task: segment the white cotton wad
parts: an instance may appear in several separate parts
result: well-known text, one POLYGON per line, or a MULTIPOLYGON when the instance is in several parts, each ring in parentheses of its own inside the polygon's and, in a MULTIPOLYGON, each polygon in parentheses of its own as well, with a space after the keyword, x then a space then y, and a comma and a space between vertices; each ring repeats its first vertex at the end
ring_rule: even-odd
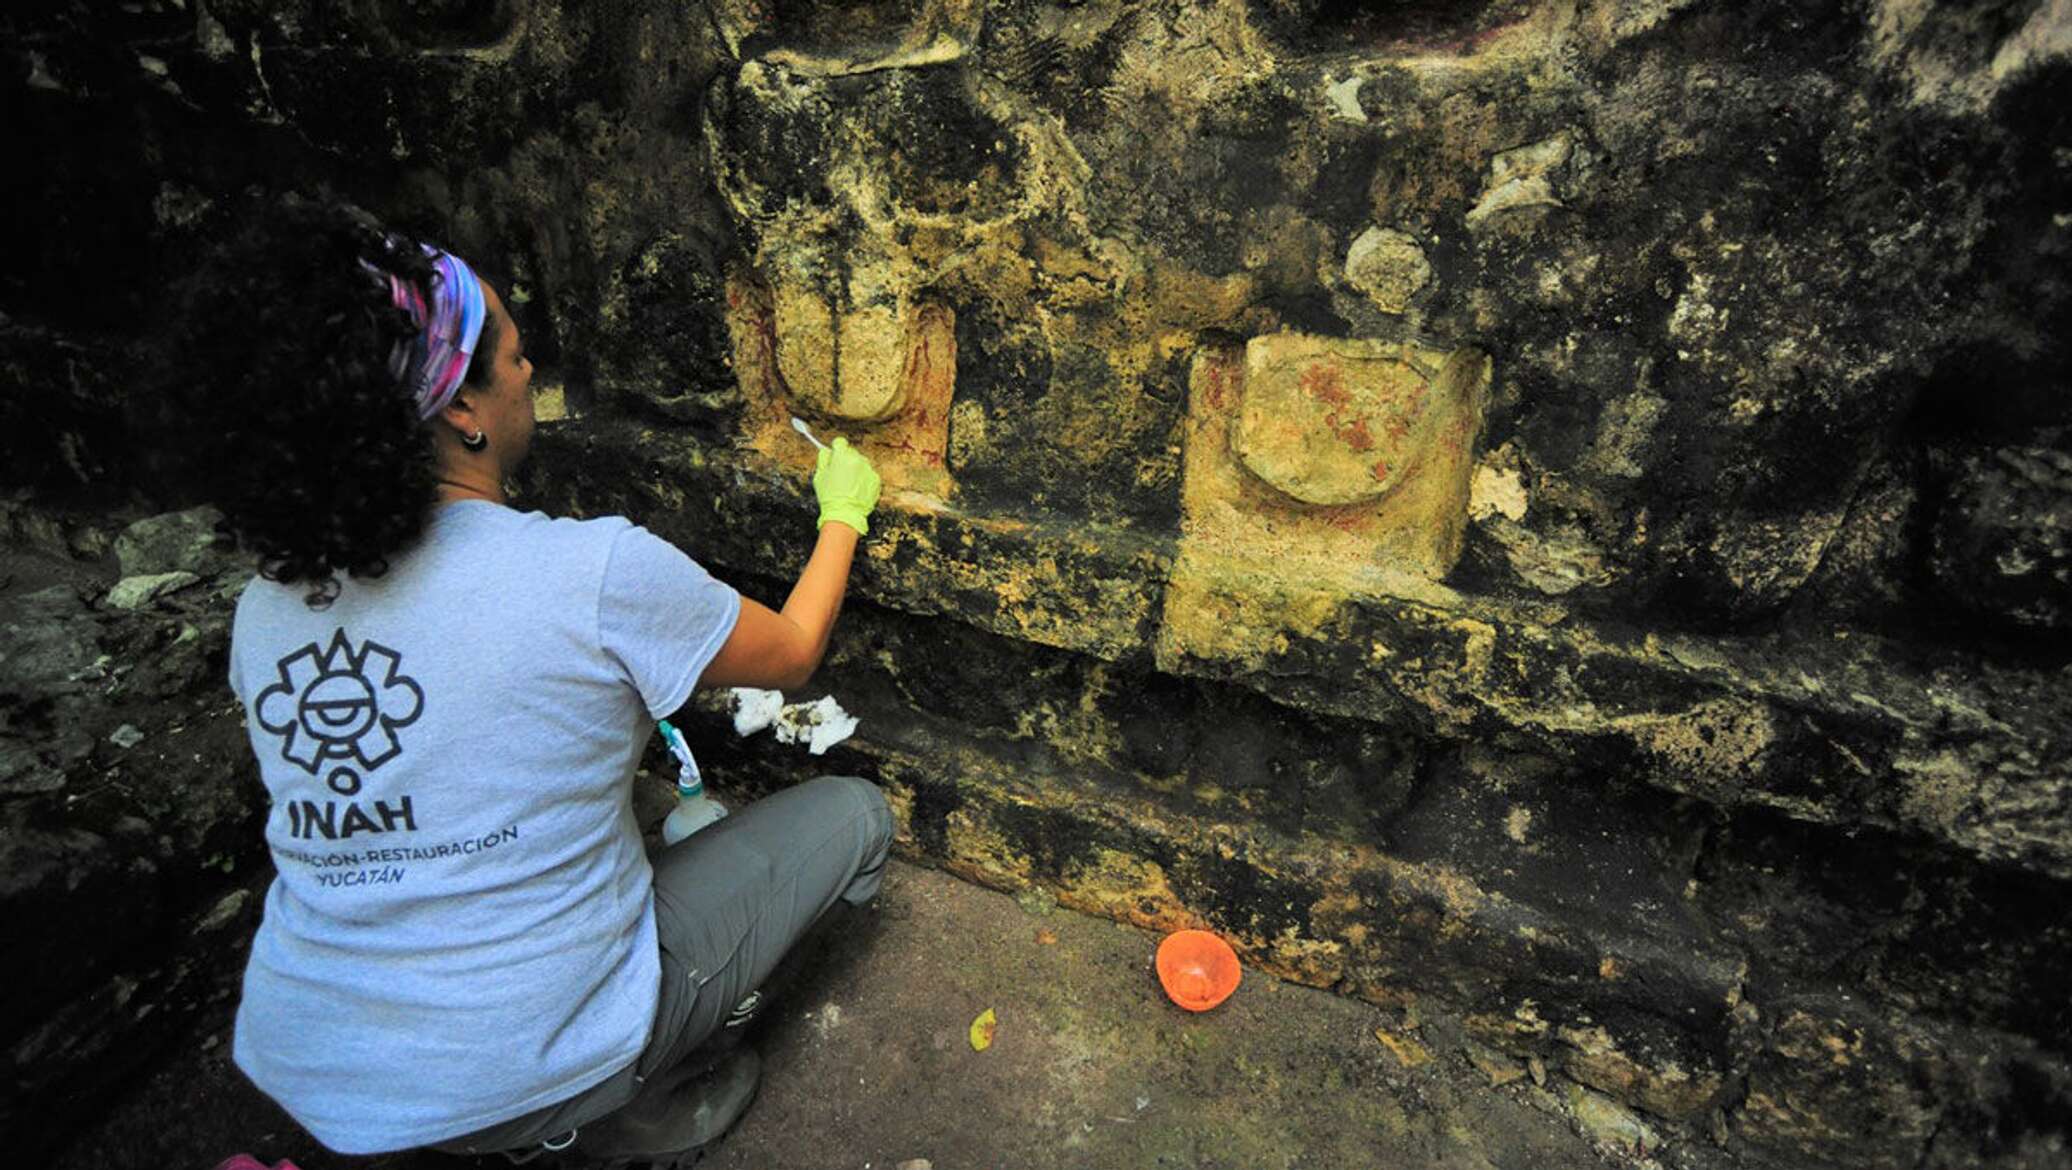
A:
POLYGON ((736 687, 731 689, 735 702, 734 725, 737 735, 746 737, 771 726, 779 717, 784 708, 783 697, 779 691, 754 688, 736 687))
POLYGON ((731 690, 735 731, 744 737, 774 726, 778 741, 790 744, 806 743, 809 754, 817 756, 851 736, 859 726, 859 720, 846 712, 831 695, 811 703, 785 704, 779 691, 738 687, 731 690))
POLYGON ((807 742, 810 755, 821 755, 830 747, 850 737, 858 726, 858 720, 844 711, 831 695, 812 703, 787 705, 777 720, 776 733, 781 742, 792 743, 807 742))

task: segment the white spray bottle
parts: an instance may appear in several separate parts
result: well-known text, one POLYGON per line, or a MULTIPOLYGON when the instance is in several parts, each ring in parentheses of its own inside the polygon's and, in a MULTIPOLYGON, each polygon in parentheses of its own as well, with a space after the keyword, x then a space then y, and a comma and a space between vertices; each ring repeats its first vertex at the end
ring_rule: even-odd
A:
POLYGON ((659 728, 667 745, 680 764, 677 786, 678 804, 663 822, 662 834, 664 845, 672 845, 726 816, 728 811, 722 804, 705 793, 700 772, 681 732, 666 721, 661 721, 659 728))

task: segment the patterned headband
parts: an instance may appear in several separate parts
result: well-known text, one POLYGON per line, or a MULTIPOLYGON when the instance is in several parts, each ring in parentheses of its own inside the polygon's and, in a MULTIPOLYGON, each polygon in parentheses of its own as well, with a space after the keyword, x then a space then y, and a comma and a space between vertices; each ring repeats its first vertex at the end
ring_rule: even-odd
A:
POLYGON ((391 274, 387 275, 393 305, 405 311, 421 331, 415 340, 397 343, 389 362, 390 373, 412 390, 421 419, 430 419, 449 403, 464 379, 487 316, 482 286, 472 269, 456 256, 427 245, 421 245, 435 267, 429 291, 391 274))

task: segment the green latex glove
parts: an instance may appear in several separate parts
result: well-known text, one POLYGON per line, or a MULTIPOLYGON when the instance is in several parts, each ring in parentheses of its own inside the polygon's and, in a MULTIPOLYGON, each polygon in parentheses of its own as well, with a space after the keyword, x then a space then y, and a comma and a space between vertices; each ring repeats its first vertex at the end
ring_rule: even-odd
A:
POLYGON ((851 446, 845 438, 837 437, 830 446, 819 450, 813 484, 820 507, 819 526, 833 520, 848 524, 860 535, 868 534, 867 519, 879 498, 881 479, 867 458, 851 446))

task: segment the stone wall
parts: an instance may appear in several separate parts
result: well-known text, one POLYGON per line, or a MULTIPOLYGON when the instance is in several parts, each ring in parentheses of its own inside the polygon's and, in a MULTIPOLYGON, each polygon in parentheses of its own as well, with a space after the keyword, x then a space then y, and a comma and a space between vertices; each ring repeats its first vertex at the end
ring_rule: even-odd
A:
MULTIPOLYGON (((825 761, 729 731, 719 705, 696 722, 720 784, 744 796, 822 767, 876 777, 900 807, 905 852, 993 886, 1045 885, 1069 905, 1150 925, 1209 924, 1260 967, 1415 1013, 1432 1002, 1471 1017, 1484 1060, 1548 1073, 1579 1117, 1640 1110, 1685 1165, 2067 1165, 2072 887, 2072 401, 2062 329, 2072 205, 2072 10, 2063 2, 1585 0, 829 3, 476 0, 159 4, 9 17, 16 150, 0 348, 8 474, 52 549, 52 517, 174 505, 127 387, 154 293, 251 189, 333 188, 485 264, 517 307, 544 393, 529 505, 636 517, 751 592, 774 598, 807 549, 810 452, 790 416, 867 450, 888 486, 822 688, 864 721, 825 761)), ((95 766, 77 752, 48 766, 63 785, 6 792, 10 841, 132 859, 142 848, 54 795, 95 766)), ((61 898, 4 900, 23 929, 109 895, 82 883, 61 898)), ((15 1030, 77 1008, 62 980, 24 1000, 15 1030)), ((23 1100, 79 1096, 36 1069, 15 1047, 23 1100)), ((163 912, 208 915, 221 891, 202 881, 163 912)), ((10 684, 8 712, 35 709, 40 676, 10 684)), ((186 701, 230 720, 204 671, 186 701)), ((22 715, 7 743, 45 743, 51 727, 22 715)), ((250 776, 227 735, 216 776, 250 776)), ((249 831, 250 806, 209 823, 249 831)))

